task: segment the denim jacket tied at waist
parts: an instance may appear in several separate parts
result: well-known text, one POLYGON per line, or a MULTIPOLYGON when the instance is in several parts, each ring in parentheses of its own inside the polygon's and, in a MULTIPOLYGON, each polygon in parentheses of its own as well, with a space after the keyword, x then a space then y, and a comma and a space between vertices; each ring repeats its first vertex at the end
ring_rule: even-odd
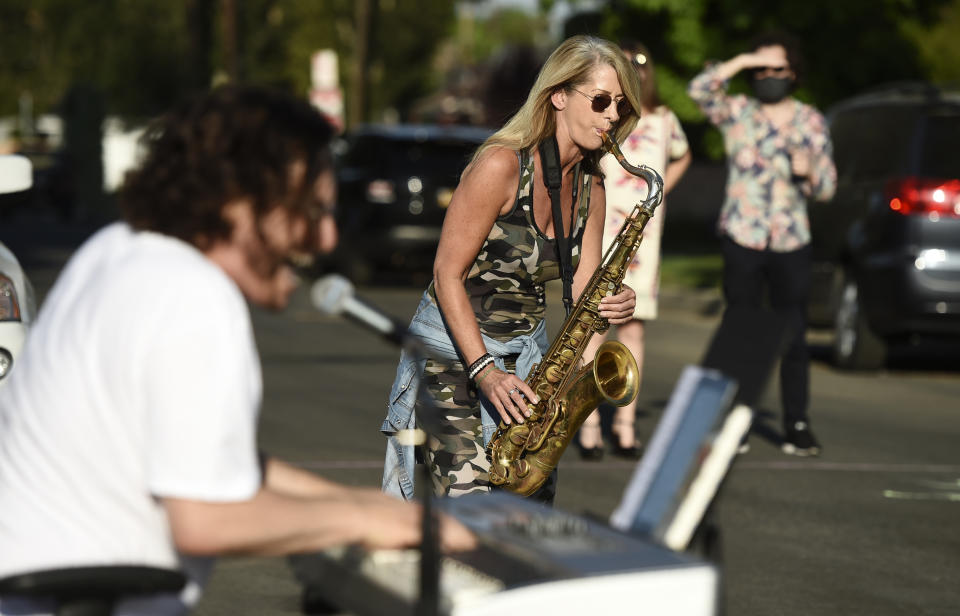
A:
MULTIPOLYGON (((417 357, 409 349, 403 349, 388 402, 388 412, 380 431, 388 438, 382 484, 384 492, 409 500, 413 498, 415 460, 413 446, 401 444, 397 436, 397 431, 416 428, 415 409, 418 392, 419 376, 423 373, 426 357, 417 357)), ((409 332, 420 341, 428 356, 449 360, 461 360, 439 310, 426 291, 409 325, 409 332)), ((508 341, 499 341, 482 335, 488 353, 495 357, 495 366, 504 371, 504 356, 517 355, 516 375, 524 380, 546 351, 548 346, 545 324, 542 320, 531 334, 518 336, 508 341)), ((481 396, 481 419, 484 444, 488 444, 499 424, 499 414, 485 397, 481 396)))

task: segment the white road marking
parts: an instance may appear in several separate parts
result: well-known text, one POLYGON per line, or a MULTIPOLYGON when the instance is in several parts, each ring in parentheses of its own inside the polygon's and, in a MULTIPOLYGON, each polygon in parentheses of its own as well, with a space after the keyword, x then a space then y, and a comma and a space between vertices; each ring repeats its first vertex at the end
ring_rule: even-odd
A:
MULTIPOLYGON (((883 463, 829 462, 806 460, 788 461, 736 461, 733 470, 779 470, 802 471, 859 472, 898 473, 955 473, 960 475, 960 465, 942 464, 907 464, 883 463)), ((301 467, 318 470, 331 469, 361 469, 382 468, 383 460, 309 460, 295 463, 301 467)), ((633 468, 638 463, 630 461, 588 462, 582 461, 561 462, 561 468, 606 470, 620 468, 633 468)), ((952 483, 946 484, 954 487, 960 487, 960 480, 956 486, 952 483)))

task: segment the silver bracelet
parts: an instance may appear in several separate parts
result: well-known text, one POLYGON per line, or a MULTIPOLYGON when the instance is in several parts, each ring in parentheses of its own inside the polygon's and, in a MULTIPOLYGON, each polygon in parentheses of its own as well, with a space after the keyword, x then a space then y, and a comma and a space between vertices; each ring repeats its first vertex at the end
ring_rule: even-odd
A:
POLYGON ((482 371, 484 367, 495 361, 494 357, 488 353, 487 353, 471 364, 468 370, 468 377, 472 380, 482 371))

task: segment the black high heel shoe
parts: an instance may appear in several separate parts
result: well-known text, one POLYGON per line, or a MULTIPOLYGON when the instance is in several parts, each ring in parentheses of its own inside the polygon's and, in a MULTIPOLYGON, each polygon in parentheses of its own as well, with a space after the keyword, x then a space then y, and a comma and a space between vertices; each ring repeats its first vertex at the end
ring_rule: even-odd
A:
POLYGON ((619 428, 628 430, 633 433, 634 427, 634 422, 618 421, 612 427, 614 441, 612 450, 615 456, 631 460, 638 460, 642 455, 642 447, 636 437, 633 445, 625 447, 620 445, 619 428))
POLYGON ((581 458, 586 461, 599 461, 603 459, 604 455, 604 447, 599 446, 588 448, 578 444, 578 446, 581 458))
POLYGON ((627 447, 622 447, 616 442, 613 447, 613 454, 618 457, 633 460, 639 460, 642 455, 642 447, 637 444, 627 447))
MULTIPOLYGON (((600 461, 604 456, 604 450, 602 436, 599 441, 599 445, 592 447, 586 447, 581 444, 579 438, 577 441, 577 445, 581 458, 586 461, 600 461)), ((599 437, 600 435, 600 430, 599 426, 595 427, 592 426, 588 427, 584 426, 582 429, 596 429, 599 437)))

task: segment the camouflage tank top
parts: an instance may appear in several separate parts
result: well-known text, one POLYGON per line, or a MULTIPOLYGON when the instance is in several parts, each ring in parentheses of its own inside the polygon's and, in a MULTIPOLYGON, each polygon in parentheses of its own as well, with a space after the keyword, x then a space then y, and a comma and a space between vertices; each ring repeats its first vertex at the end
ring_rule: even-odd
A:
MULTIPOLYGON (((465 281, 465 286, 482 333, 500 341, 531 333, 545 316, 545 283, 560 278, 560 273, 556 240, 545 236, 534 221, 533 196, 534 158, 531 151, 519 152, 520 176, 516 200, 512 209, 496 219, 465 281)), ((583 234, 589 209, 589 199, 592 176, 583 173, 579 165, 575 168, 572 202, 578 206, 572 229, 572 265, 575 270, 579 262, 583 234)), ((562 209, 565 221, 571 212, 565 205, 562 209)), ((432 282, 428 291, 436 303, 436 298, 432 282)))

